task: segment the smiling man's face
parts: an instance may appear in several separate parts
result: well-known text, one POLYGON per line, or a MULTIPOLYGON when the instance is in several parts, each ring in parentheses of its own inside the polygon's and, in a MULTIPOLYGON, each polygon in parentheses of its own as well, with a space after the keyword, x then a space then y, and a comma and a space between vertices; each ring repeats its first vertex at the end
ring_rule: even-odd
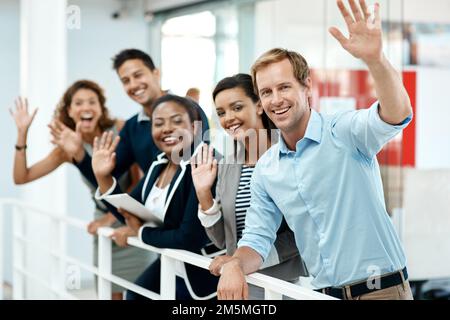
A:
POLYGON ((288 58, 278 62, 272 63, 257 71, 256 76, 256 80, 258 87, 258 92, 262 106, 267 115, 282 132, 289 133, 298 129, 304 115, 308 113, 309 107, 308 101, 311 96, 311 81, 309 77, 306 81, 307 85, 301 85, 294 75, 292 66, 288 58))
POLYGON ((124 88, 128 96, 133 100, 145 107, 150 107, 155 100, 162 95, 160 83, 160 74, 158 69, 151 70, 139 59, 131 59, 126 61, 118 68, 117 72, 124 88))

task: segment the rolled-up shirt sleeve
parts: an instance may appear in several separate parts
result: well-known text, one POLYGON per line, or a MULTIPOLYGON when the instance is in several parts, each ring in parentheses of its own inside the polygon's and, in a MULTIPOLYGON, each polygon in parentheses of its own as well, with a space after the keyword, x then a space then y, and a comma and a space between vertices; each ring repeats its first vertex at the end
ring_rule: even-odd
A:
POLYGON ((372 159, 381 150, 383 146, 399 133, 411 122, 413 115, 410 115, 400 123, 396 125, 392 125, 382 120, 379 114, 379 104, 377 100, 370 108, 342 113, 336 116, 332 123, 332 128, 333 134, 347 145, 350 146, 366 156, 367 158, 372 159))
POLYGON ((198 217, 203 227, 208 228, 212 227, 215 224, 220 220, 222 216, 222 212, 220 210, 220 205, 216 199, 213 199, 213 203, 212 207, 205 211, 201 210, 200 204, 199 206, 198 213, 198 217))
POLYGON ((95 193, 95 199, 98 200, 104 200, 106 196, 107 196, 113 193, 116 188, 117 184, 117 180, 113 177, 112 176, 113 182, 112 186, 104 193, 102 195, 100 192, 100 188, 97 188, 96 192, 95 193))
POLYGON ((250 206, 248 209, 246 214, 245 227, 242 238, 238 243, 238 247, 246 246, 250 247, 260 255, 265 262, 271 250, 276 238, 277 232, 282 221, 282 214, 269 195, 265 190, 263 181, 261 181, 261 174, 259 171, 257 163, 251 182, 251 197, 250 206))

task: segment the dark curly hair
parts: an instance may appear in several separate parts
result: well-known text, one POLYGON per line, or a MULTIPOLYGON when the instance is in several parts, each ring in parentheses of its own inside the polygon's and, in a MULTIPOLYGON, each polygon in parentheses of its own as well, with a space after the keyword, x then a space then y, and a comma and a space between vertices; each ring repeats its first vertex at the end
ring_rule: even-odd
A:
POLYGON ((74 83, 66 90, 55 111, 54 117, 59 120, 74 131, 76 126, 74 121, 69 115, 69 108, 72 102, 74 95, 81 89, 86 89, 95 92, 99 100, 100 105, 102 113, 101 117, 99 119, 98 125, 102 132, 112 127, 115 123, 115 119, 111 118, 109 114, 108 110, 105 105, 106 100, 103 89, 96 83, 92 81, 88 80, 79 80, 74 83))

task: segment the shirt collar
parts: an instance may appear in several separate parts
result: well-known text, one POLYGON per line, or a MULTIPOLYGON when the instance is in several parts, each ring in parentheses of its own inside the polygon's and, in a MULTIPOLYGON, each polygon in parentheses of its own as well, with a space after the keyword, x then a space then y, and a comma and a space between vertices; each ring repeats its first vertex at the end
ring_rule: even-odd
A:
MULTIPOLYGON (((304 138, 298 141, 297 144, 304 139, 308 139, 319 143, 321 142, 322 130, 322 119, 319 113, 312 109, 311 110, 311 114, 304 137, 304 138)), ((283 154, 288 154, 290 151, 286 145, 280 131, 279 134, 279 152, 283 154)))
MULTIPOLYGON (((150 117, 145 113, 144 109, 140 109, 142 110, 138 113, 138 117, 137 120, 138 122, 147 121, 151 121, 150 117)), ((172 94, 172 92, 169 88, 169 90, 163 90, 164 94, 172 94)))
POLYGON ((139 122, 146 121, 150 121, 150 118, 145 112, 143 108, 138 114, 137 121, 139 122))

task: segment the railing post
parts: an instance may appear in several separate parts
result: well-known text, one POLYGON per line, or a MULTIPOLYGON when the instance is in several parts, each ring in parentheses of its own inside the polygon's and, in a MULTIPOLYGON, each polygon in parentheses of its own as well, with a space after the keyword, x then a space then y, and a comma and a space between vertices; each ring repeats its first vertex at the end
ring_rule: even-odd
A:
POLYGON ((60 280, 60 285, 61 291, 65 294, 67 293, 67 289, 80 289, 81 283, 81 274, 80 270, 74 274, 69 274, 65 259, 63 259, 63 256, 66 256, 67 244, 67 232, 66 234, 67 227, 65 221, 59 221, 59 230, 58 228, 59 236, 59 244, 58 248, 59 256, 59 272, 61 277, 60 280))
POLYGON ((265 289, 265 300, 282 300, 282 294, 279 293, 271 290, 267 288, 263 288, 265 289))
POLYGON ((51 256, 52 261, 51 266, 53 275, 51 279, 51 286, 54 291, 52 294, 55 296, 55 299, 65 299, 66 288, 65 281, 66 277, 65 272, 65 263, 63 257, 65 254, 65 222, 59 219, 51 218, 51 233, 56 235, 56 241, 50 245, 52 245, 52 251, 56 254, 51 256))
POLYGON ((175 300, 176 296, 176 277, 175 270, 176 270, 175 266, 176 260, 167 256, 162 253, 161 256, 161 261, 160 284, 160 291, 161 299, 166 300, 175 300))
POLYGON ((13 298, 15 300, 21 300, 25 299, 25 277, 21 270, 25 270, 25 251, 24 244, 20 241, 19 237, 24 237, 25 230, 23 213, 17 206, 13 206, 13 212, 13 249, 12 253, 13 257, 13 284, 12 282, 13 298))
POLYGON ((99 243, 98 250, 98 269, 99 273, 98 278, 98 298, 101 300, 110 300, 112 295, 111 282, 107 279, 104 278, 104 275, 111 275, 112 271, 112 240, 108 237, 102 234, 101 229, 104 228, 100 228, 98 234, 98 239, 99 243))

